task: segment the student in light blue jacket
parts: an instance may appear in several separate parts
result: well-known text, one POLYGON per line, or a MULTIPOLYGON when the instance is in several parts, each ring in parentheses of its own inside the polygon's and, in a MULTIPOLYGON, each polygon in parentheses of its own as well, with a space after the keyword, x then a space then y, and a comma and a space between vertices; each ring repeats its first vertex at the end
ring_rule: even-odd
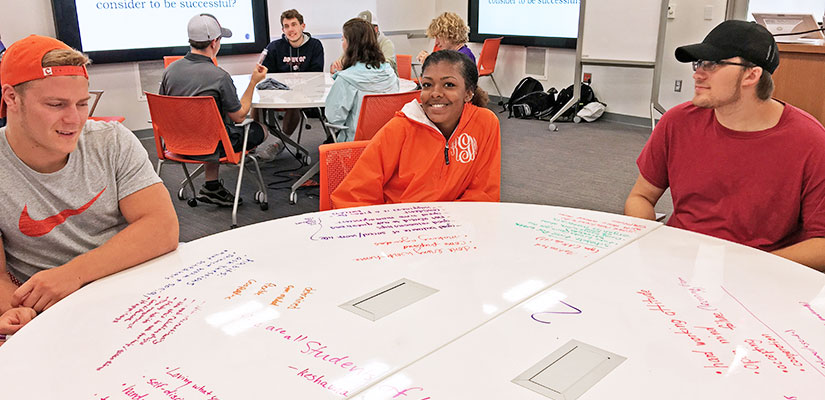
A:
POLYGON ((337 142, 352 141, 354 137, 362 100, 365 94, 385 93, 397 93, 399 89, 398 77, 391 66, 385 59, 377 42, 375 33, 371 25, 361 18, 354 18, 344 23, 343 30, 342 47, 344 51, 343 69, 333 75, 335 81, 329 92, 325 105, 325 115, 329 123, 337 125, 343 125, 348 127, 338 132, 337 142))

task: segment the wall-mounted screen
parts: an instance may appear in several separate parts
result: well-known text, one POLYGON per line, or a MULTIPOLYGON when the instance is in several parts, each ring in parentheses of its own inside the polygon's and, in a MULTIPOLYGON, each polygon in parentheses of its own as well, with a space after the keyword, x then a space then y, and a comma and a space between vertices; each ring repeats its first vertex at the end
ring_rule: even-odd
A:
POLYGON ((69 45, 88 54, 95 64, 160 59, 165 55, 183 55, 188 49, 187 23, 192 16, 201 13, 208 13, 216 16, 222 26, 233 31, 232 37, 221 40, 221 55, 253 53, 260 52, 269 42, 269 33, 266 0, 52 0, 57 37, 69 45))
POLYGON ((567 48, 575 48, 578 34, 579 11, 580 7, 579 0, 470 0, 468 17, 471 30, 469 39, 474 42, 482 42, 485 38, 498 37, 503 37, 502 44, 567 48))

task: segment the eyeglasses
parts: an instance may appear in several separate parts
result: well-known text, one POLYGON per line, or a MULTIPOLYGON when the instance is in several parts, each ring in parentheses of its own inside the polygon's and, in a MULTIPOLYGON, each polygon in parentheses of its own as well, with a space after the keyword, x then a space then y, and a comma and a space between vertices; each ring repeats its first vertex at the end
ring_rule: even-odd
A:
POLYGON ((698 60, 691 62, 693 70, 694 71, 701 69, 707 72, 712 72, 716 70, 719 66, 724 65, 735 65, 744 67, 749 68, 756 66, 751 63, 740 63, 725 61, 698 60))

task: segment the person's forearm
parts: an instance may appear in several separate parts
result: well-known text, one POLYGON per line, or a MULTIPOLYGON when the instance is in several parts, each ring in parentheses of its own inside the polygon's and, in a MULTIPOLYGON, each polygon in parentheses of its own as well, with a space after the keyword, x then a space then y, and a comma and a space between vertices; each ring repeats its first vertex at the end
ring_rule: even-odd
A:
POLYGON ((825 272, 825 238, 812 238, 781 249, 771 252, 774 254, 798 263, 805 265, 821 272, 825 272))
POLYGON ((624 211, 624 215, 652 220, 656 220, 654 206, 647 199, 642 196, 636 195, 630 195, 626 201, 624 211))
POLYGON ((241 106, 240 113, 244 116, 248 114, 251 107, 253 95, 255 88, 256 83, 250 81, 249 85, 244 92, 240 100, 241 106))
POLYGON ((158 214, 145 216, 131 223, 123 230, 114 236, 101 246, 76 257, 61 267, 71 271, 83 285, 112 274, 129 268, 151 259, 169 252, 177 248, 179 231, 176 218, 173 214, 174 223, 170 224, 169 215, 158 214))

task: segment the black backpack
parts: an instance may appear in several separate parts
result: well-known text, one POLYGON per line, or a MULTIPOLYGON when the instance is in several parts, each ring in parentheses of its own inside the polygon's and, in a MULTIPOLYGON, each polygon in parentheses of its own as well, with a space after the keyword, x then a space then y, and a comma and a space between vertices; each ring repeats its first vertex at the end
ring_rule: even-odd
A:
POLYGON ((530 77, 525 77, 517 84, 510 97, 505 107, 512 115, 512 108, 515 100, 520 98, 530 93, 538 91, 544 91, 542 84, 534 78, 530 77))
MULTIPOLYGON (((586 105, 592 102, 598 102, 594 92, 590 85, 582 81, 581 86, 581 95, 578 102, 559 117, 556 121, 567 122, 572 121, 577 112, 586 105)), ((559 110, 573 98, 574 85, 570 85, 559 92, 554 105, 554 110, 559 110)))
POLYGON ((555 96, 556 92, 556 88, 551 88, 546 92, 541 90, 532 92, 518 98, 512 101, 509 117, 513 117, 525 119, 537 118, 541 118, 554 111, 556 102, 555 96))

